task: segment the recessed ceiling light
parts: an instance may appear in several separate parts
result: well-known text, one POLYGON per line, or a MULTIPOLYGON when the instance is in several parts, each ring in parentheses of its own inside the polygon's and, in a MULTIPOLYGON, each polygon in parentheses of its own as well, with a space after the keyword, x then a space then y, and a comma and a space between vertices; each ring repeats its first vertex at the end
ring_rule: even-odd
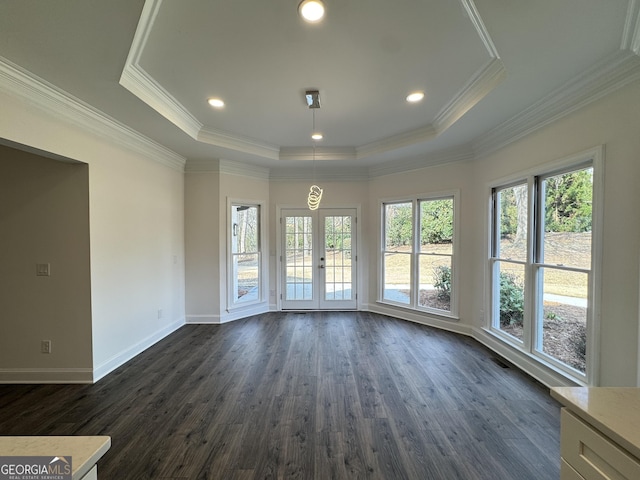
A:
POLYGON ((300 14, 304 20, 310 23, 316 23, 320 21, 324 16, 325 10, 323 2, 320 0, 304 0, 298 5, 298 10, 300 14))
POLYGON ((323 138, 323 134, 318 132, 311 134, 311 138, 314 140, 322 140, 323 138))
POLYGON ((225 106, 224 101, 218 98, 209 98, 208 101, 209 105, 210 105, 215 108, 221 108, 225 106))
POLYGON ((413 92, 406 97, 406 101, 411 103, 415 103, 421 101, 424 97, 425 96, 424 92, 413 92))

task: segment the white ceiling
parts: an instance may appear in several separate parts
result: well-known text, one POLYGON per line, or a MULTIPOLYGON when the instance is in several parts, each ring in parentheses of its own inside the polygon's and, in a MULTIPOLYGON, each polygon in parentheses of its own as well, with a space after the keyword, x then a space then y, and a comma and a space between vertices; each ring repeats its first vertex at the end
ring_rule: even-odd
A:
POLYGON ((638 76, 640 44, 637 0, 325 0, 327 15, 321 25, 307 25, 297 16, 297 0, 0 0, 0 65, 10 65, 53 86, 191 161, 223 159, 276 168, 310 166, 312 115, 304 100, 305 89, 319 89, 322 107, 316 113, 316 126, 326 137, 316 147, 316 159, 332 167, 383 168, 429 162, 436 158, 459 158, 450 152, 483 151, 518 135, 638 76), (423 90, 427 97, 417 105, 403 100, 413 90, 423 90), (214 95, 225 99, 226 107, 214 110, 205 101, 214 95))

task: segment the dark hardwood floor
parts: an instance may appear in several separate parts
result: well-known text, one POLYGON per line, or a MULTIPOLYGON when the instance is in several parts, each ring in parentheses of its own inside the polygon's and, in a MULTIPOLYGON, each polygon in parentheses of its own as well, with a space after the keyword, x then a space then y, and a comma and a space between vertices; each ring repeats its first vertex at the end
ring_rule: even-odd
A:
POLYGON ((271 313, 223 325, 186 325, 94 385, 0 385, 0 435, 111 435, 112 448, 97 465, 101 480, 171 479, 247 479, 280 478, 319 479, 534 479, 559 479, 559 405, 549 397, 549 391, 514 368, 502 368, 489 351, 470 338, 366 312, 271 313))

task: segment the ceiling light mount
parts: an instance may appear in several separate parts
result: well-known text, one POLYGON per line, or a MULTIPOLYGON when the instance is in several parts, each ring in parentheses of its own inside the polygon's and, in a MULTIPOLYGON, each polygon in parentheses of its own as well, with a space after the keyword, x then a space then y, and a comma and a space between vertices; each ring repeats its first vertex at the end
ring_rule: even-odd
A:
POLYGON ((305 93, 305 97, 308 108, 313 109, 318 109, 320 108, 320 104, 319 91, 315 90, 307 90, 305 93))
POLYGON ((321 21, 324 16, 325 10, 324 3, 320 0, 304 0, 300 2, 298 7, 298 11, 300 15, 306 22, 311 23, 317 23, 321 21))

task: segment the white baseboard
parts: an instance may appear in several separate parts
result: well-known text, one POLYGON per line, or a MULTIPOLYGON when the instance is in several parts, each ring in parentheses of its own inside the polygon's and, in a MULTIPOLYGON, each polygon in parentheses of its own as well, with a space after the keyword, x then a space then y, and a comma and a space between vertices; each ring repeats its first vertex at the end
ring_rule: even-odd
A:
POLYGON ((156 332, 121 352, 113 356, 93 370, 93 382, 95 383, 108 374, 167 336, 186 324, 184 318, 181 319, 156 332))
POLYGON ((89 368, 16 368, 14 369, 0 369, 0 384, 89 384, 93 383, 93 370, 89 368))
POLYGON ((549 388, 559 386, 584 386, 578 384, 559 372, 554 370, 551 366, 548 367, 541 362, 528 356, 527 354, 509 346, 495 337, 495 336, 480 328, 473 328, 472 335, 475 339, 541 383, 549 388))
POLYGON ((210 314, 212 315, 186 315, 186 324, 218 324, 222 323, 220 319, 220 315, 210 314))
POLYGON ((362 310, 369 311, 408 321, 441 329, 468 336, 472 336, 472 327, 461 323, 454 319, 449 320, 434 317, 429 315, 416 312, 412 312, 379 303, 362 305, 362 310))

